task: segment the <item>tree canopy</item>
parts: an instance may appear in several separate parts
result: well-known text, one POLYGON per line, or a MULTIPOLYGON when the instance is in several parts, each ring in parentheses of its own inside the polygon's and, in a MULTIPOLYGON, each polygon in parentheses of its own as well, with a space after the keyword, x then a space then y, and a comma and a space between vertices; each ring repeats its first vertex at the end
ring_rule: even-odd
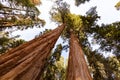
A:
POLYGON ((39 18, 40 12, 36 6, 36 5, 40 5, 41 3, 41 1, 39 0, 1 0, 0 3, 0 53, 2 53, 6 52, 9 48, 13 48, 16 47, 25 42, 25 41, 21 39, 20 40, 16 39, 20 36, 19 35, 17 36, 10 36, 10 34, 13 34, 11 33, 17 30, 22 30, 35 27, 36 26, 40 27, 45 25, 45 21, 39 18), (12 30, 9 30, 10 29, 12 30))
MULTIPOLYGON (((100 52, 103 51, 107 53, 109 52, 113 52, 111 53, 116 55, 115 56, 114 58, 119 62, 119 57, 120 50, 119 45, 120 42, 119 37, 119 22, 112 23, 107 25, 104 24, 100 26, 96 23, 99 19, 100 17, 97 13, 96 8, 97 8, 96 6, 91 8, 91 9, 86 12, 86 15, 81 15, 71 14, 70 10, 69 12, 69 5, 63 2, 64 3, 60 2, 59 4, 66 4, 67 7, 62 6, 62 8, 61 9, 61 5, 53 8, 51 12, 52 20, 60 24, 61 23, 66 23, 66 29, 65 27, 63 34, 62 32, 62 36, 65 40, 65 38, 69 38, 70 33, 70 29, 72 29, 75 33, 79 40, 79 43, 82 44, 82 48, 83 48, 89 64, 88 64, 92 74, 93 74, 93 79, 96 80, 112 80, 119 79, 119 69, 118 67, 116 71, 114 65, 114 67, 110 64, 114 64, 114 62, 110 60, 114 57, 111 57, 105 58, 103 53, 100 52), (91 45, 93 44, 90 43, 88 38, 91 36, 94 40, 92 40, 96 42, 94 43, 97 44, 101 47, 93 52, 91 45), (64 13, 63 17, 60 16, 64 13), (59 12, 62 11, 64 12, 59 12), (64 11, 65 10, 67 11, 64 11)), ((115 65, 120 65, 118 64, 115 63, 115 65)))
MULTIPOLYGON (((0 26, 1 24, 0 28, 3 28, 15 26, 17 27, 18 26, 25 26, 23 27, 28 26, 26 28, 34 26, 36 23, 37 25, 40 24, 43 26, 45 23, 46 22, 39 18, 38 17, 40 13, 40 12, 36 6, 36 5, 40 5, 42 3, 38 0, 6 0, 4 1, 0 1, 0 7, 1 5, 0 10, 1 10, 0 13, 2 15, 0 19, 0 23, 1 21, 0 26)), ((22 28, 22 27, 18 27, 21 28, 22 28)))
MULTIPOLYGON (((70 12, 70 5, 65 2, 63 1, 65 0, 55 0, 54 2, 55 4, 50 11, 51 19, 54 22, 58 24, 65 24, 66 26, 61 36, 61 38, 65 40, 69 40, 70 38, 70 33, 71 29, 74 32, 78 39, 80 45, 81 45, 85 55, 88 64, 89 70, 93 78, 93 80, 119 80, 120 78, 120 28, 120 21, 108 24, 106 24, 98 25, 97 22, 100 18, 96 10, 97 6, 92 7, 87 11, 85 15, 77 14, 79 15, 74 14, 70 12), (91 45, 95 46, 93 45, 96 44, 100 46, 97 50, 93 50, 91 45), (111 53, 115 56, 110 56, 106 57, 104 56, 108 53, 111 53), (92 38, 93 41, 92 44, 89 42, 89 38, 92 38)), ((16 28, 21 30, 28 29, 29 27, 33 28, 35 26, 43 26, 45 23, 45 21, 39 18, 40 12, 36 6, 37 5, 41 4, 41 1, 39 0, 5 0, 1 1, 0 2, 0 13, 2 17, 0 15, 0 52, 1 54, 12 48, 16 47, 25 42, 24 40, 20 39, 15 39, 19 36, 16 36, 10 37, 10 31, 6 32, 5 29, 8 28, 16 28), (7 2, 8 5, 3 4, 3 2, 7 2)), ((60 43, 52 53, 51 51, 51 55, 47 61, 48 61, 45 66, 44 71, 42 76, 43 80, 55 80, 59 79, 60 80, 65 80, 66 72, 66 66, 64 66, 64 61, 63 57, 60 57, 62 52, 62 50, 69 48, 68 44, 64 46, 60 43)), ((91 0, 74 0, 75 2, 74 4, 77 6, 86 2, 88 2, 91 0)), ((118 2, 115 6, 117 10, 118 9, 120 8, 120 2, 118 2)), ((47 30, 43 33, 47 33, 51 30, 47 30)))

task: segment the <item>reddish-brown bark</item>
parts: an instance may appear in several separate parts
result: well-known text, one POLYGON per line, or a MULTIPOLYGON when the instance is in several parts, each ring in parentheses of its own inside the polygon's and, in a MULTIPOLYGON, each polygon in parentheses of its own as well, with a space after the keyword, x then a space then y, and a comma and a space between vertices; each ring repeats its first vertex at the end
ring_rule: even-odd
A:
POLYGON ((81 47, 78 42, 78 40, 72 32, 71 31, 70 44, 70 51, 68 65, 67 73, 66 80, 92 80, 91 76, 88 69, 86 61, 85 62, 84 54, 81 47))
POLYGON ((61 25, 61 26, 52 31, 41 36, 28 42, 24 44, 19 46, 20 47, 15 48, 10 51, 9 51, 3 55, 0 56, 0 80, 40 80, 40 78, 41 72, 48 57, 51 51, 51 50, 54 46, 54 45, 56 42, 61 33, 64 28, 64 25, 61 25))

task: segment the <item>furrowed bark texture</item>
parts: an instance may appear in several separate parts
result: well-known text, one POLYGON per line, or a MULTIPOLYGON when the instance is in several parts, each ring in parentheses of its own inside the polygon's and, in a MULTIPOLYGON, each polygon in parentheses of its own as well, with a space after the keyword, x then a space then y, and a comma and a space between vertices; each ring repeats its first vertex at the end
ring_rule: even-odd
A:
POLYGON ((30 41, 24 44, 19 46, 20 47, 15 48, 10 51, 7 52, 7 53, 0 56, 0 80, 40 80, 40 76, 45 63, 47 58, 49 57, 50 53, 61 33, 64 28, 64 24, 60 26, 54 30, 41 36, 30 41))
POLYGON ((88 69, 87 64, 84 57, 84 54, 80 45, 79 45, 77 37, 76 38, 74 34, 73 33, 73 32, 71 32, 70 43, 70 50, 69 57, 68 66, 66 80, 92 80, 91 76, 88 69))

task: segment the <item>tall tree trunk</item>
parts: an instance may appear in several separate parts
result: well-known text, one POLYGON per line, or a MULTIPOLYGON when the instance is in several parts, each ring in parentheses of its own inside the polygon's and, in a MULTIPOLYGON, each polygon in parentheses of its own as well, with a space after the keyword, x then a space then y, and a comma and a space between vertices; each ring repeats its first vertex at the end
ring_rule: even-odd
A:
POLYGON ((67 73, 66 80, 92 80, 91 76, 88 69, 87 64, 84 57, 84 54, 81 47, 78 42, 78 40, 73 33, 74 32, 71 32, 70 43, 70 48, 69 59, 67 73))
POLYGON ((39 37, 28 42, 24 44, 19 46, 19 47, 13 49, 7 53, 0 56, 0 80, 40 80, 40 77, 42 69, 43 68, 47 58, 48 58, 49 54, 50 54, 51 50, 54 46, 54 45, 56 42, 61 33, 64 28, 64 24, 54 30, 39 37))

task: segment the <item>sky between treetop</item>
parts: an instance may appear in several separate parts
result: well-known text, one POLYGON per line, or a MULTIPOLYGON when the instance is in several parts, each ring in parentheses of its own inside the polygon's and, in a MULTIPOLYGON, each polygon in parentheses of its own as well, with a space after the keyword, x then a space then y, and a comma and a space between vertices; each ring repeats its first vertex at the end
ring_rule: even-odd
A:
MULTIPOLYGON (((120 11, 117 11, 115 7, 114 8, 115 4, 120 0, 92 0, 89 2, 84 3, 86 4, 82 4, 78 7, 75 6, 74 3, 75 0, 63 0, 66 1, 69 5, 70 3, 70 9, 71 13, 82 15, 86 15, 84 14, 92 7, 97 6, 97 11, 99 16, 101 16, 100 20, 98 22, 99 25, 103 23, 105 24, 109 24, 117 21, 120 21, 120 11)), ((57 27, 58 25, 56 24, 50 20, 50 16, 49 12, 52 6, 53 6, 53 2, 50 1, 52 0, 40 0, 42 1, 42 5, 38 6, 37 6, 41 13, 39 17, 45 20, 46 22, 46 23, 45 27, 39 29, 39 28, 28 29, 23 31, 17 31, 12 34, 15 35, 21 35, 20 39, 21 38, 27 40, 27 41, 32 39, 36 36, 35 35, 39 34, 39 32, 45 30, 45 28, 49 29, 53 29, 57 27)))

